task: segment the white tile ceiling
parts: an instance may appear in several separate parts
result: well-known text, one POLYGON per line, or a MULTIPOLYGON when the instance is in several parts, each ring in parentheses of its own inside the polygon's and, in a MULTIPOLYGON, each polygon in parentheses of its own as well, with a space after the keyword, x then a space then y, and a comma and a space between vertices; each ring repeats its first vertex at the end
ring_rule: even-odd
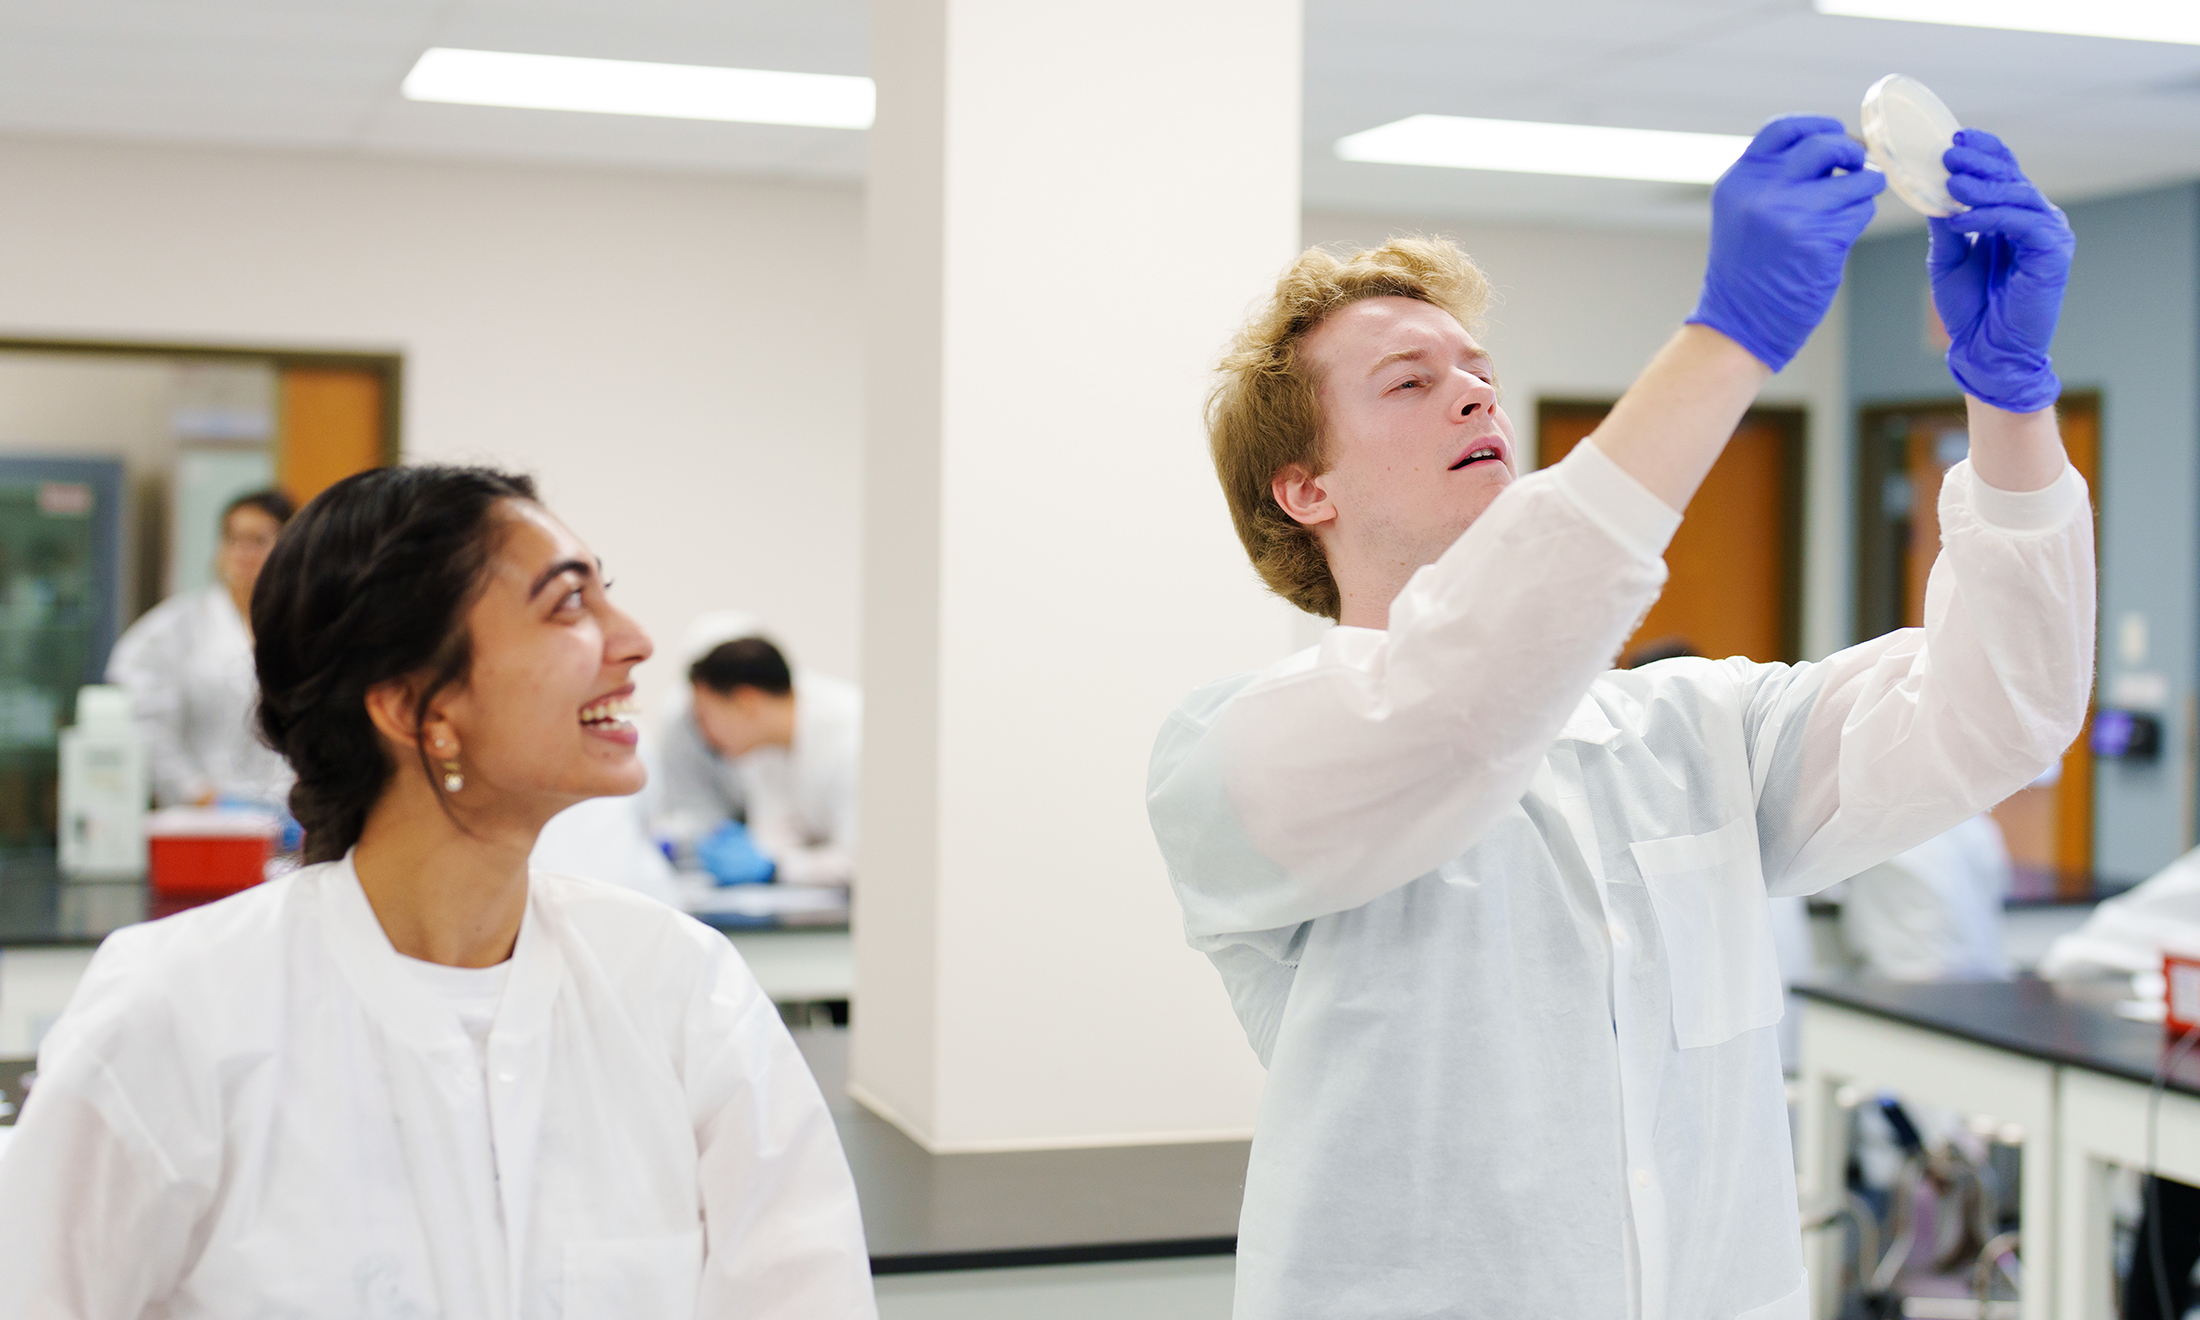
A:
MULTIPOLYGON (((1741 133, 1780 111, 1807 109, 1853 117, 1863 88, 1895 69, 1924 78, 1967 120, 2008 136, 2049 191, 2067 200, 2200 175, 2200 48, 1823 17, 1790 0, 1307 0, 1305 197, 1310 205, 1343 209, 1656 226, 1701 225, 1703 188, 1344 163, 1330 152, 1335 138, 1418 111, 1741 133)), ((861 133, 406 103, 396 87, 419 52, 438 45, 841 73, 867 70, 865 0, 0 0, 0 132, 97 135, 372 152, 417 153, 855 180, 864 168, 861 133)))

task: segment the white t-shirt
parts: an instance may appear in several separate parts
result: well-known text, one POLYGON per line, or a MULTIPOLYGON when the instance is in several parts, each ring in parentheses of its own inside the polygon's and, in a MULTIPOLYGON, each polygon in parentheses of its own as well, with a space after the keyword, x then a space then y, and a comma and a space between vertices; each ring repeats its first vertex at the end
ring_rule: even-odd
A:
POLYGON ((441 999, 450 1006, 486 1064, 487 1042, 510 975, 510 960, 485 968, 454 967, 400 955, 405 965, 441 999))

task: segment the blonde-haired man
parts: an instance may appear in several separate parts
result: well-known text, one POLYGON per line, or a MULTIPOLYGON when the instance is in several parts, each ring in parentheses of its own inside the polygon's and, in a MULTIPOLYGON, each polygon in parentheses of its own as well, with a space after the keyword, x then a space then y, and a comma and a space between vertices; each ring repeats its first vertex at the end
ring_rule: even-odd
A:
POLYGON ((1681 658, 1613 672, 1610 661, 1663 584, 1662 552, 1686 504, 1761 385, 1822 318, 1881 182, 1835 120, 1792 117, 1770 123, 1717 188, 1703 300, 1590 440, 1550 470, 1517 478, 1514 433, 1472 325, 1483 280, 1457 249, 1425 241, 1299 261, 1226 359, 1209 422, 1216 464, 1248 555, 1276 592, 1342 623, 1314 651, 1196 691, 1166 724, 1154 752, 1148 802, 1193 943, 1212 957, 1269 1075, 1246 1188, 1237 1270, 1239 1319, 1442 1316, 1801 1320, 1809 1311, 1776 1033, 1783 1002, 1765 899, 1817 890, 1950 827, 2036 777, 2078 731, 2090 686, 2094 578, 2085 491, 2059 446, 2047 349, 2072 246, 2067 227, 1993 138, 1967 130, 1947 158, 1965 215, 1934 224, 1932 278, 1970 410, 1972 456, 1945 483, 1926 625, 1799 666, 1681 658))

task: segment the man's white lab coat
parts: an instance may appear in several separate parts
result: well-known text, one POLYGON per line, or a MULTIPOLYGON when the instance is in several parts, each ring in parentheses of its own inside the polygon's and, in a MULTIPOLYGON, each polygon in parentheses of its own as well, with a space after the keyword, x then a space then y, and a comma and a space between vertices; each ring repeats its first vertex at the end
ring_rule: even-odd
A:
POLYGON ((745 791, 748 829, 758 848, 774 860, 781 884, 846 885, 852 881, 857 840, 862 716, 862 697, 856 685, 822 675, 804 674, 795 677, 796 725, 791 747, 759 747, 738 760, 745 791))
POLYGON ((153 608, 122 634, 110 656, 106 680, 130 691, 137 720, 147 739, 150 775, 156 800, 161 805, 187 805, 207 794, 283 806, 294 778, 286 761, 260 741, 254 720, 258 694, 252 638, 226 587, 218 586, 174 597, 153 608))
POLYGON ((1522 478, 1435 564, 1417 573, 1391 608, 1388 632, 1339 627, 1314 651, 1195 692, 1164 726, 1152 759, 1149 806, 1193 944, 1213 957, 1268 1075, 1246 1187, 1237 1266, 1238 1318, 1463 1316, 1798 1320, 1807 1312, 1792 1156, 1775 1034, 1783 1003, 1765 897, 1815 891, 1955 824, 2034 779, 2078 732, 2091 683, 2094 569, 2084 485, 2072 470, 2046 491, 2019 495, 1987 489, 1960 463, 1941 488, 1942 553, 1931 574, 1924 630, 1898 632, 1809 665, 1678 659, 1623 673, 1606 668, 1663 583, 1661 555, 1679 516, 1586 444, 1553 469, 1522 478))
POLYGON ((110 936, 41 1051, 38 1082, 0 1168, 0 1317, 375 1320, 576 1320, 875 1316, 855 1190, 824 1101, 774 1009, 723 937, 656 902, 611 886, 536 873, 498 1016, 483 1050, 389 944, 348 861, 308 868, 234 898, 110 936))

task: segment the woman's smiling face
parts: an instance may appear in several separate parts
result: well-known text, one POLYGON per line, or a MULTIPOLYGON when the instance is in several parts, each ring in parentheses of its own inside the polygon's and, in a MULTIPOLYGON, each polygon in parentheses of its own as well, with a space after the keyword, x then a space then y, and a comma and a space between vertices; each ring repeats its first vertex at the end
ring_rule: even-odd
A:
POLYGON ((543 818, 586 798, 632 794, 645 785, 647 773, 638 754, 631 673, 653 650, 644 630, 610 601, 597 559, 580 540, 544 508, 529 501, 509 500, 499 508, 500 527, 476 599, 467 614, 472 660, 465 680, 434 700, 438 724, 427 733, 430 753, 446 727, 467 785, 459 801, 471 809, 513 809, 543 818))

